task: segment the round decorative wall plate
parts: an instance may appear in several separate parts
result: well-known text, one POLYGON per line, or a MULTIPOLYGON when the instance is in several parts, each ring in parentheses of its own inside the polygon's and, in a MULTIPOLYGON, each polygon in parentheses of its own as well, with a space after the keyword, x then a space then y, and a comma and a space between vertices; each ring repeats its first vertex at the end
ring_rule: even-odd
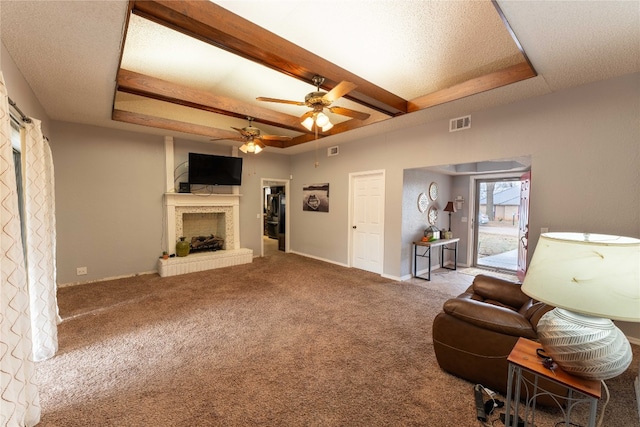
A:
POLYGON ((428 214, 428 220, 429 224, 434 225, 436 223, 438 215, 438 211, 435 206, 431 206, 429 209, 428 214))
POLYGON ((418 208, 421 213, 423 213, 427 210, 429 202, 429 200, 426 194, 424 193, 420 193, 418 197, 418 208))
POLYGON ((430 197, 432 201, 435 201, 437 199, 438 195, 438 186, 436 182, 432 182, 429 187, 429 197, 430 197))

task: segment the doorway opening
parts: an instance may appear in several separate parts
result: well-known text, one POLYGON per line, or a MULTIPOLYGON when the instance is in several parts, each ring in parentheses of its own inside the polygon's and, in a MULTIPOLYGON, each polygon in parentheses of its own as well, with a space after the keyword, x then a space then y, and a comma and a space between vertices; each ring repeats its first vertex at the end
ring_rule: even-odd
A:
POLYGON ((287 215, 286 203, 289 190, 289 181, 285 180, 267 179, 261 179, 261 203, 262 207, 261 236, 261 256, 270 256, 289 251, 289 233, 290 227, 287 215))
POLYGON ((474 243, 474 266, 481 268, 490 268, 515 273, 518 268, 518 241, 520 216, 521 186, 520 174, 489 178, 478 177, 475 181, 475 212, 474 243))

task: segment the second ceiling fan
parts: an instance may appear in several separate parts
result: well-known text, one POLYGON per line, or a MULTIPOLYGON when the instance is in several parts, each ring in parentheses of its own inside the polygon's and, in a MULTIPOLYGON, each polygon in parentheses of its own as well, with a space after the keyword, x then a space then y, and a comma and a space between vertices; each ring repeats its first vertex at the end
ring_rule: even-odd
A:
POLYGON ((365 120, 369 118, 370 114, 361 112, 340 106, 330 107, 334 101, 350 92, 358 86, 353 83, 342 81, 327 93, 320 90, 320 86, 325 82, 323 77, 316 75, 311 79, 317 90, 306 95, 304 102, 300 101, 294 101, 263 97, 255 98, 260 101, 289 104, 309 107, 311 110, 307 112, 300 117, 303 125, 309 130, 313 130, 315 126, 320 127, 324 133, 334 126, 327 115, 323 113, 325 108, 332 113, 338 114, 361 120, 365 120))
POLYGON ((249 126, 242 128, 231 127, 241 134, 239 140, 243 141, 243 145, 239 149, 245 153, 259 153, 265 147, 263 141, 290 141, 292 138, 288 136, 264 135, 259 128, 252 126, 253 117, 246 117, 249 122, 249 126))

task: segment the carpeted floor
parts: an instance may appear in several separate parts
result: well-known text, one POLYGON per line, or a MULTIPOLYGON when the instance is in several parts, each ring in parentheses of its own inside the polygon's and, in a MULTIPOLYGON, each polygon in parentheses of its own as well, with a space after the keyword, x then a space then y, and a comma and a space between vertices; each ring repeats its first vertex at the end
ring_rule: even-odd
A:
MULTIPOLYGON (((43 412, 41 426, 69 427, 78 426, 477 426, 472 384, 448 374, 438 368, 431 342, 431 323, 446 299, 464 290, 474 277, 451 271, 434 273, 432 281, 395 282, 357 269, 348 269, 291 254, 278 254, 255 259, 252 264, 168 278, 149 275, 59 289, 59 306, 63 321, 59 327, 59 354, 54 358, 37 364, 43 412)), ((609 385, 614 397, 607 410, 606 426, 634 426, 637 421, 632 383, 637 374, 638 352, 636 347, 633 367, 609 385)), ((559 419, 556 413, 541 412, 536 424, 553 426, 559 419)), ((491 420, 501 426, 497 413, 491 420)))

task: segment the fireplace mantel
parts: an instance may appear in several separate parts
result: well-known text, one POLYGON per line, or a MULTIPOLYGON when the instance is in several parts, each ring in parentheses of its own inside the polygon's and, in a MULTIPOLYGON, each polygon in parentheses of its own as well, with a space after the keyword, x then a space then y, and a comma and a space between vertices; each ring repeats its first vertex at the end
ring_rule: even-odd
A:
POLYGON ((179 238, 176 231, 177 213, 178 208, 192 208, 196 210, 199 208, 226 208, 230 210, 232 225, 231 235, 227 235, 227 249, 240 249, 239 222, 239 202, 240 194, 208 194, 204 195, 189 193, 165 193, 164 198, 166 224, 167 252, 172 253, 175 248, 175 244, 179 238))
POLYGON ((226 223, 225 250, 193 254, 180 258, 176 257, 159 261, 159 272, 161 276, 168 276, 252 262, 253 250, 240 248, 239 220, 239 206, 240 194, 209 194, 175 193, 168 192, 164 194, 165 224, 165 231, 166 235, 165 250, 171 254, 175 252, 175 244, 181 236, 178 235, 180 230, 178 223, 184 213, 224 213, 226 223))

